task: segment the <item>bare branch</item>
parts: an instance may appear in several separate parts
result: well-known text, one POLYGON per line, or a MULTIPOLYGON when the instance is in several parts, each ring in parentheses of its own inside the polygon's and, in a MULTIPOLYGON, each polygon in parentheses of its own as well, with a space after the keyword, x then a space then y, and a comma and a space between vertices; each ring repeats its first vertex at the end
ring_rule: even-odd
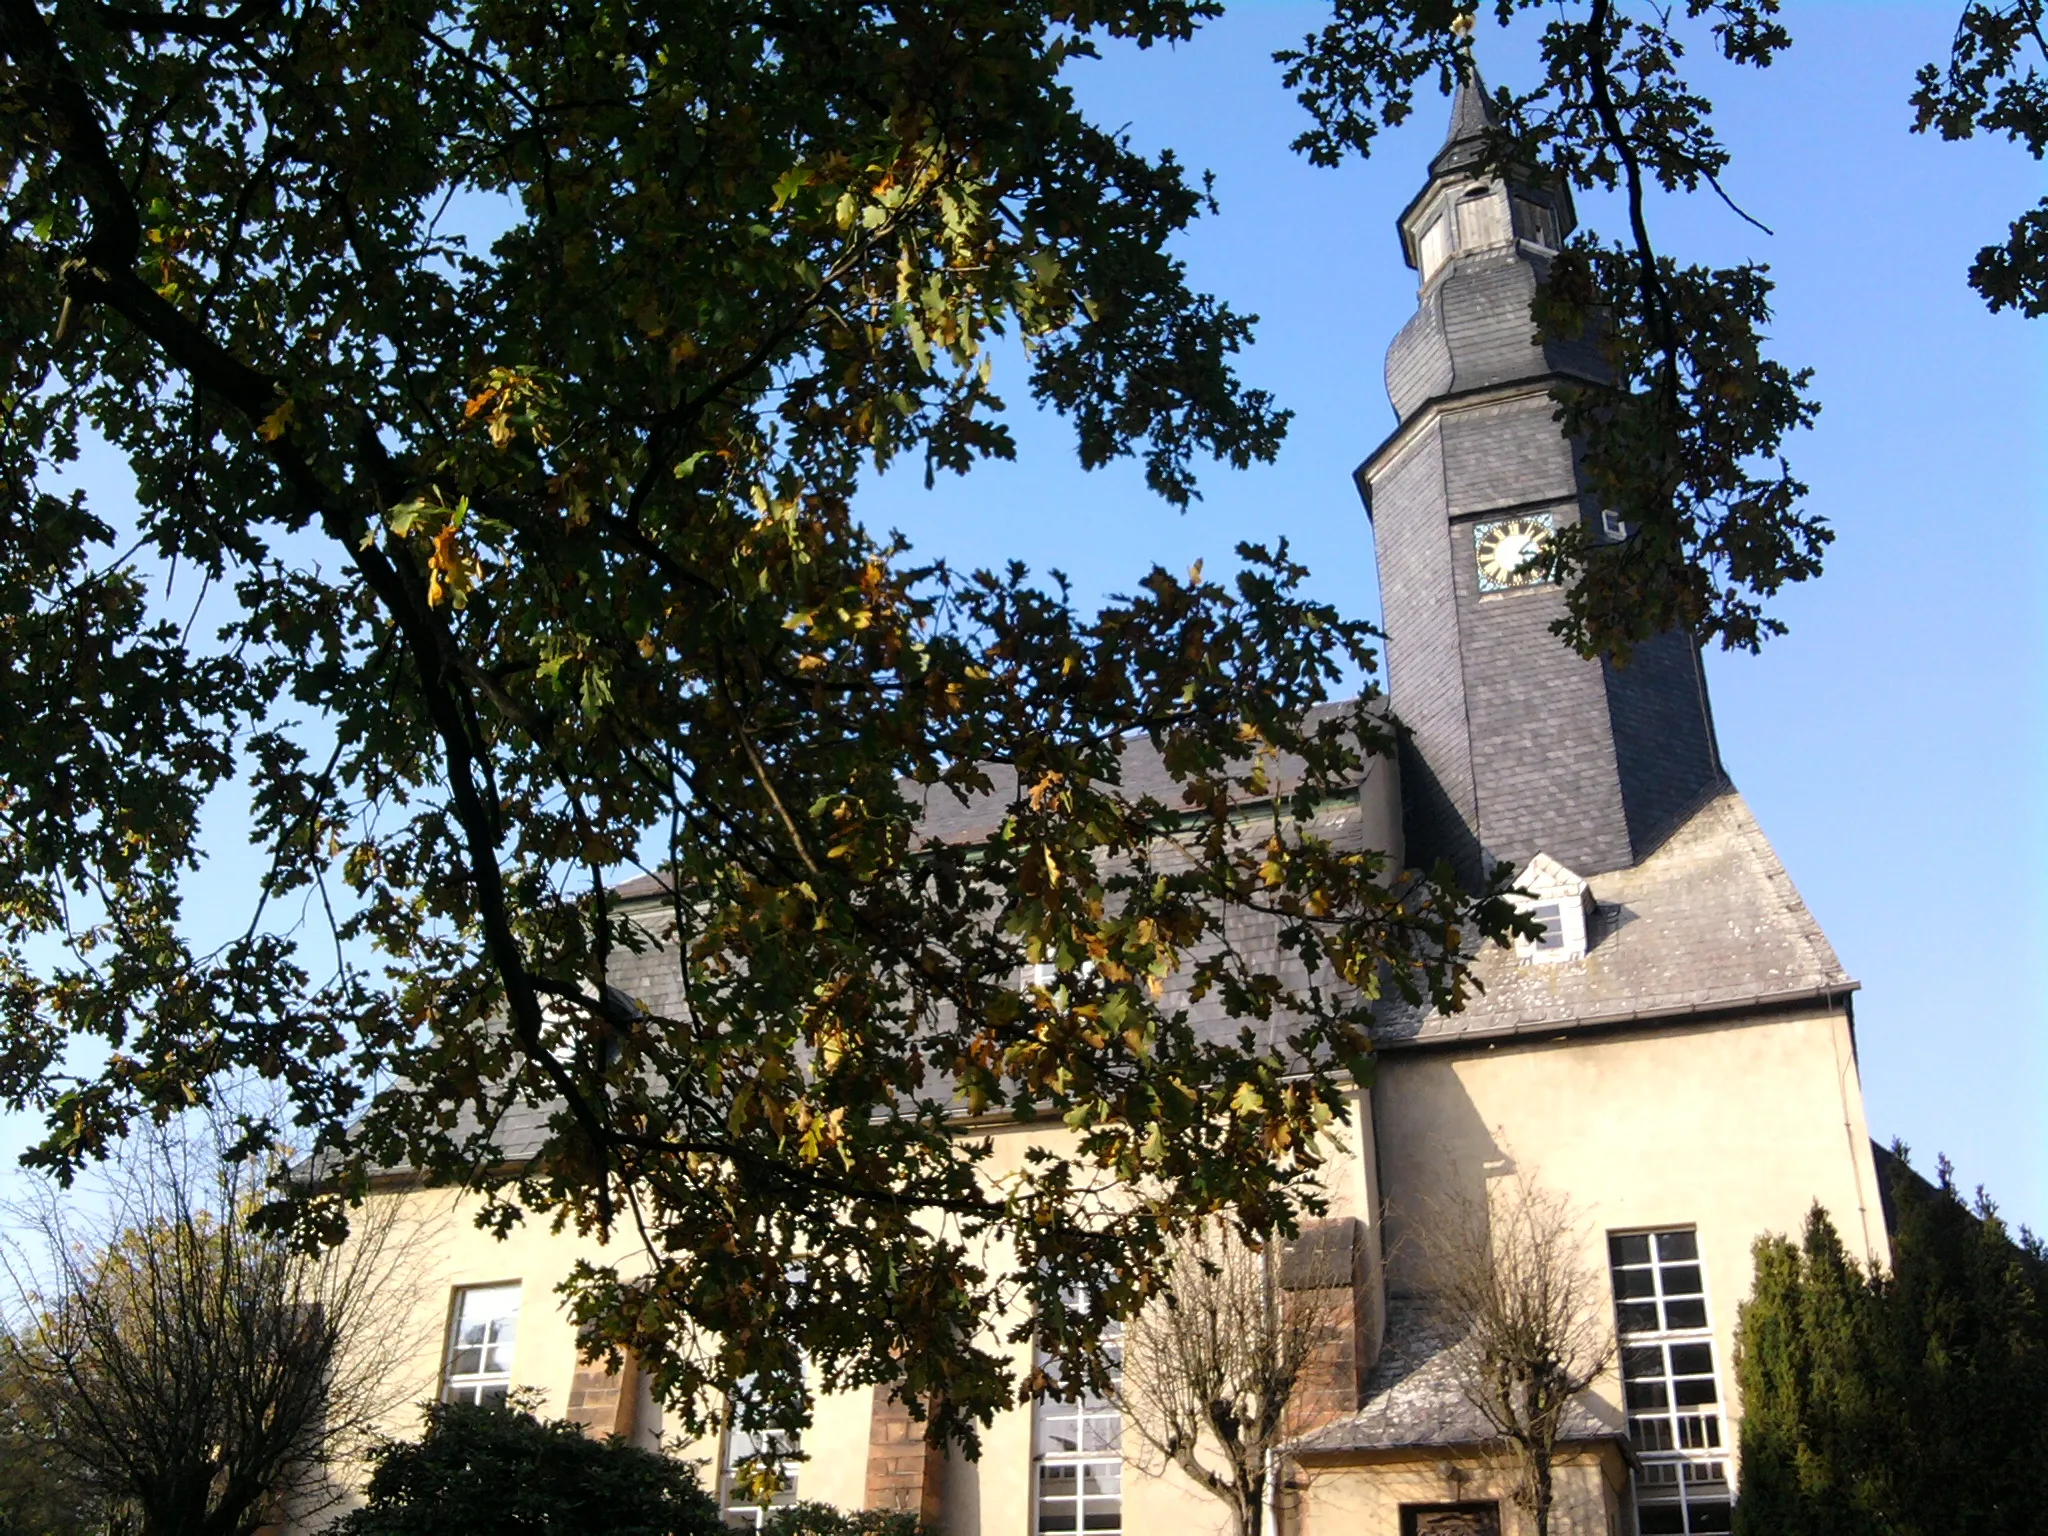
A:
POLYGON ((1166 1293, 1127 1326, 1121 1394, 1127 1422, 1156 1454, 1229 1509, 1237 1536, 1257 1536, 1262 1527, 1273 1460, 1287 1436, 1289 1403, 1337 1319, 1321 1292, 1280 1292, 1276 1241, 1255 1249, 1229 1230, 1214 1225, 1191 1239, 1174 1264, 1166 1293))
POLYGON ((417 1388, 402 1369, 418 1343, 391 1322, 414 1311, 403 1294, 416 1278, 415 1250, 430 1234, 400 1222, 393 1201, 359 1213, 346 1248, 309 1255, 251 1220, 278 1165, 228 1158, 221 1126, 193 1133, 176 1124, 140 1134, 108 1173, 104 1217, 81 1219, 76 1204, 49 1191, 12 1214, 24 1236, 5 1260, 12 1324, 0 1347, 38 1423, 52 1427, 48 1450, 105 1509, 134 1511, 150 1532, 245 1536, 286 1513, 303 1520, 332 1506, 342 1494, 348 1466, 366 1450, 380 1423, 417 1388))
POLYGON ((1573 1402, 1609 1367, 1615 1348, 1604 1278, 1587 1262, 1584 1228, 1567 1200, 1520 1174, 1490 1185, 1484 1202, 1455 1202, 1434 1212, 1423 1241, 1432 1284, 1432 1310, 1450 1338, 1452 1367, 1467 1400, 1513 1456, 1522 1473, 1517 1497, 1531 1512, 1538 1536, 1548 1536, 1554 1493, 1552 1471, 1573 1402))

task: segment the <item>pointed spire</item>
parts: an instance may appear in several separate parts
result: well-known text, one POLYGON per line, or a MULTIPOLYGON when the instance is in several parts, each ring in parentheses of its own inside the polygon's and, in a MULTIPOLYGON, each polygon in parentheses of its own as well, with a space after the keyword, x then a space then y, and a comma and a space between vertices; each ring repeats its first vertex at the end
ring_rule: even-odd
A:
POLYGON ((1442 147, 1431 163, 1432 173, 1439 173, 1474 162, 1481 155, 1487 133, 1498 126, 1489 94, 1472 55, 1468 40, 1464 48, 1465 68, 1456 88, 1449 127, 1442 147))

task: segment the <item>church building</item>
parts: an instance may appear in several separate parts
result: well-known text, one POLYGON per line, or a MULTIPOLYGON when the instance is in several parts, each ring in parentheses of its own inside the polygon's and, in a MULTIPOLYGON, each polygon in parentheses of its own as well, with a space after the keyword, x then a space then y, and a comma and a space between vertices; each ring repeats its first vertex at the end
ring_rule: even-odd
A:
MULTIPOLYGON (((1356 471, 1378 551, 1390 707, 1406 732, 1400 764, 1377 763, 1358 788, 1355 828, 1413 867, 1444 857, 1473 879, 1493 860, 1514 862, 1543 938, 1477 958, 1485 990, 1452 1017, 1389 1006, 1380 1019, 1376 1080, 1357 1087, 1343 1151, 1329 1163, 1330 1219, 1304 1238, 1321 1289, 1341 1291, 1339 1335, 1304 1407, 1274 1505, 1286 1536, 1505 1536, 1534 1529, 1513 1495, 1513 1471, 1459 1387, 1431 1314, 1423 1224, 1449 1202, 1480 1203, 1503 1180, 1526 1180, 1565 1197, 1583 1224, 1584 1265, 1612 1289, 1613 1364, 1568 1418, 1551 1529, 1564 1536, 1726 1532, 1740 1487, 1733 1341, 1759 1235, 1795 1231, 1818 1201, 1856 1253, 1887 1254, 1879 1177, 1860 1092, 1849 978, 1720 762, 1699 650, 1679 633, 1644 646, 1625 668, 1579 657, 1551 634, 1563 594, 1524 569, 1524 555, 1561 526, 1592 519, 1604 540, 1629 534, 1588 497, 1549 393, 1559 379, 1595 376, 1590 349, 1533 340, 1532 289, 1575 218, 1564 190, 1481 173, 1486 97, 1469 84, 1457 93, 1449 136, 1397 228, 1420 285, 1416 312, 1391 343, 1385 378, 1400 423, 1356 471)), ((1046 1402, 999 1417, 976 1462, 928 1448, 886 1391, 824 1395, 784 1497, 918 1511, 942 1536, 1195 1536, 1227 1528, 1224 1507, 1144 1456, 1111 1402, 1046 1402)), ((635 1376, 582 1363, 555 1289, 578 1255, 575 1235, 520 1228, 500 1242, 455 1216, 423 1282, 418 1394, 492 1402, 518 1386, 544 1389, 549 1411, 700 1459, 737 1527, 762 1520, 728 1475, 754 1448, 742 1430, 695 1448, 660 1440, 660 1412, 635 1376)), ((993 1172, 1017 1165, 1044 1126, 994 1127, 993 1172)), ((448 1205, 461 1197, 419 1190, 395 1198, 448 1205)), ((646 988, 669 990, 650 947, 646 988)))

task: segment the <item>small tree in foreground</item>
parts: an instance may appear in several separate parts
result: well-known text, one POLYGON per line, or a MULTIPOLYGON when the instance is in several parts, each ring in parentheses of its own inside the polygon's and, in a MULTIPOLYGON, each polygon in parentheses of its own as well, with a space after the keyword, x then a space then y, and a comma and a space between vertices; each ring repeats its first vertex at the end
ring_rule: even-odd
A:
POLYGON ((23 1424, 41 1427, 40 1448, 66 1480, 120 1526, 133 1525, 152 1536, 247 1536, 285 1511, 304 1519, 339 1498, 329 1468, 358 1454, 392 1401, 408 1342, 389 1326, 410 1267, 387 1216, 365 1211, 349 1248, 310 1255, 251 1222, 280 1169, 225 1153, 217 1141, 173 1127, 144 1133, 110 1166, 98 1218, 79 1216, 80 1200, 51 1193, 14 1213, 21 1234, 6 1264, 17 1315, 1 1346, 23 1424))
POLYGON ((1892 1266, 1888 1270, 1850 1258, 1826 1212, 1815 1206, 1801 1242, 1769 1235, 1756 1243, 1756 1288, 1739 1315, 1736 1370, 1744 1406, 1741 1434, 1743 1496, 1736 1509, 1736 1530, 1753 1536, 1929 1536, 2019 1536, 2042 1529, 2038 1470, 2048 1458, 2048 1254, 2030 1233, 2012 1234, 1980 1190, 1974 1204, 1963 1200, 1944 1161, 1936 1188, 1911 1175, 1898 1148, 1892 1266))
POLYGON ((1273 1246, 1257 1249, 1213 1226, 1188 1242, 1170 1272, 1167 1291, 1126 1328, 1120 1397, 1127 1423, 1147 1445, 1229 1509, 1235 1536, 1259 1536, 1273 1460, 1286 1435, 1289 1402, 1334 1320, 1332 1309, 1316 1302, 1314 1292, 1279 1295, 1273 1246))
POLYGON ((1451 1344, 1450 1359, 1465 1398, 1511 1453, 1519 1471, 1516 1497, 1532 1515, 1537 1536, 1548 1536, 1555 1494, 1553 1468, 1568 1409, 1613 1359, 1614 1341, 1604 1277, 1586 1260, 1583 1235, 1567 1200, 1519 1177, 1490 1185, 1484 1206, 1467 1202, 1443 1211, 1424 1242, 1434 1286, 1432 1307, 1451 1344))
POLYGON ((333 1527, 333 1536, 468 1536, 485 1531, 525 1536, 723 1536, 716 1501, 700 1487, 695 1470, 687 1463, 633 1447, 620 1438, 592 1439, 573 1421, 544 1421, 522 1409, 439 1403, 426 1408, 424 1433, 418 1441, 386 1441, 372 1452, 373 1471, 365 1504, 333 1527))

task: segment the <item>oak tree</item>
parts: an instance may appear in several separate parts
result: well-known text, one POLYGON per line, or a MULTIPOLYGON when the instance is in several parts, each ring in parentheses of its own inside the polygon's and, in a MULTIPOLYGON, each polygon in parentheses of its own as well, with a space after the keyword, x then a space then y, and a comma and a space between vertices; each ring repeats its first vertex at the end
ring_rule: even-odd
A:
MULTIPOLYGON (((992 1323, 1017 1298, 1084 1375, 1091 1330, 1159 1288, 1178 1238, 1218 1214, 1282 1233, 1313 1203, 1317 1139, 1366 1061, 1376 995, 1459 1004, 1469 944, 1512 926, 1507 903, 1320 837, 1312 817, 1389 738, 1369 706, 1325 707, 1371 672, 1371 631, 1307 597, 1286 549, 1246 547, 1233 577, 1153 570, 1097 613, 1020 569, 962 573, 863 527, 862 477, 907 456, 934 477, 1013 450, 999 384, 1069 418, 1085 465, 1134 455, 1158 494, 1184 504, 1205 459, 1240 466, 1276 453, 1287 415, 1233 372, 1251 320, 1189 285, 1171 242, 1210 206, 1204 184, 1086 117, 1068 81, 1098 47, 1172 44, 1217 10, 1205 0, 859 3, 848 0, 0 0, 0 1094, 50 1117, 34 1162, 61 1177, 246 1072, 282 1082, 287 1113, 250 1120, 252 1142, 290 1130, 327 1175, 277 1213, 306 1242, 336 1240, 375 1167, 485 1186, 491 1224, 537 1216, 632 1240, 645 1262, 580 1272, 575 1309, 595 1347, 633 1347, 690 1423, 742 1378, 792 1427, 806 1414, 805 1361, 839 1387, 896 1378, 957 1437, 1028 1392, 992 1323), (221 806, 247 814, 261 874, 227 943, 195 939, 190 880, 221 806), (993 1187, 960 1111, 1063 1118, 1076 1139, 993 1187), (98 438, 134 473, 132 521, 61 487, 66 466, 98 438), (612 983, 618 955, 662 937, 683 1005, 653 1013, 612 983), (618 910, 615 877, 635 865, 661 872, 660 935, 618 910), (968 839, 925 836, 926 806, 996 797, 1001 813, 968 839), (513 1165, 497 1131, 516 1108, 546 1121, 541 1145, 513 1165), (1237 944, 1243 913, 1277 924, 1285 966, 1237 944), (1125 782, 1134 739, 1164 765, 1163 793, 1125 782), (1194 1029, 1195 1001, 1285 1038, 1194 1029)), ((1813 412, 1803 373, 1764 356, 1765 273, 1675 266, 1649 240, 1648 188, 1715 189, 1726 156, 1679 65, 1689 24, 1734 62, 1765 65, 1788 41, 1772 0, 1592 1, 1542 12, 1542 79, 1496 98, 1494 161, 1627 191, 1628 237, 1561 253, 1535 318, 1601 335, 1613 378, 1560 400, 1601 494, 1637 532, 1619 547, 1556 542, 1572 643, 1613 654, 1673 623, 1742 646, 1772 632, 1771 594, 1816 572, 1826 540, 1779 448, 1813 412)), ((1312 159, 1336 159, 1473 69, 1444 0, 1344 0, 1290 62, 1312 159)), ((1999 53, 1956 100, 2017 67, 1999 53)))
POLYGON ((1312 1196, 1317 1139, 1365 1062, 1373 997, 1386 989, 1454 1007, 1470 936, 1506 931, 1507 904, 1319 837, 1309 818, 1389 737, 1364 703, 1323 708, 1370 665, 1369 630, 1306 598, 1286 549, 1247 549, 1232 579, 1155 571, 1096 614, 1020 571, 958 573, 868 533, 853 509, 861 476, 908 453, 936 474, 1011 451, 991 358, 1020 337, 1028 389, 1074 422, 1085 463, 1136 454, 1160 495, 1185 501, 1200 456, 1241 464, 1274 453, 1285 414, 1231 371, 1250 322, 1189 286, 1168 242, 1207 206, 1201 185, 1084 118, 1062 76, 1105 37, 1147 45, 1185 37, 1207 7, 1163 0, 1094 6, 760 0, 255 0, 228 10, 9 0, 0 11, 5 216, 0 667, 6 1092, 51 1116, 36 1162, 62 1175, 238 1072, 281 1080, 290 1128, 325 1176, 281 1213, 307 1241, 334 1239, 375 1167, 482 1185, 498 1228, 532 1214, 626 1240, 641 1257, 579 1272, 574 1310, 594 1348, 632 1348, 691 1423, 747 1378, 768 1421, 802 1422, 806 1362, 838 1386, 895 1377, 956 1436, 1026 1392, 993 1325, 1022 1286, 1049 1309, 1073 1286, 1126 1306, 1154 1287, 1174 1234, 1220 1210, 1283 1229, 1312 1196), (246 930, 202 951, 184 910, 207 802, 246 804, 262 869, 246 930), (995 1188, 955 1109, 1063 1119, 1078 1139, 995 1188), (48 483, 87 433, 102 436, 136 473, 140 520, 123 529, 48 483), (650 1013, 611 983, 616 956, 661 938, 684 1004, 650 1013), (924 836, 924 803, 992 796, 992 831, 959 841, 924 836), (621 915, 611 887, 634 864, 661 872, 668 908, 650 927, 621 915), (1278 924, 1288 975, 1237 942, 1244 912, 1278 924), (1204 997, 1275 1040, 1196 1032, 1189 1007, 1204 997), (1132 739, 1160 755, 1166 794, 1123 783, 1132 739), (497 1130, 522 1105, 547 1125, 514 1165, 497 1130), (174 618, 149 597, 148 574, 173 571, 195 602, 174 618), (1146 1178, 1159 1195, 1135 1209, 1101 1197, 1102 1181, 1146 1178), (495 239, 460 237, 450 208, 501 221, 495 239), (79 1036, 105 1052, 99 1071, 66 1075, 79 1036))

